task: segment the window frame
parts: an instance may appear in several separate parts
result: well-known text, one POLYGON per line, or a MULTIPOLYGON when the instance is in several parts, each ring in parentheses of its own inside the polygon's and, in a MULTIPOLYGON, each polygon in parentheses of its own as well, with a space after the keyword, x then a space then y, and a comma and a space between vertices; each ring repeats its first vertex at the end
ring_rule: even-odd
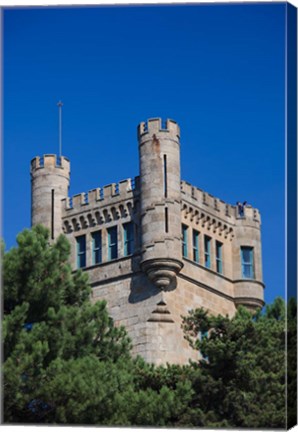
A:
POLYGON ((78 269, 87 267, 86 266, 86 235, 81 235, 76 237, 76 261, 77 267, 78 269), (84 247, 81 251, 82 243, 84 247), (83 243, 80 242, 83 240, 83 243), (83 264, 82 262, 83 259, 83 264))
POLYGON ((182 257, 184 258, 188 258, 188 226, 184 224, 183 223, 181 228, 182 230, 182 257))
POLYGON ((193 255, 193 261, 197 263, 199 263, 200 259, 199 242, 200 234, 198 230, 193 229, 192 232, 192 237, 193 255))
POLYGON ((215 256, 216 254, 216 269, 217 273, 222 274, 223 274, 223 243, 217 240, 216 239, 215 247, 216 251, 215 256), (220 252, 220 253, 217 252, 221 251, 220 252))
POLYGON ((118 227, 119 226, 115 225, 107 229, 108 249, 108 261, 112 261, 113 260, 118 259, 118 227), (112 233, 115 232, 115 242, 112 243, 111 241, 112 233), (115 252, 115 256, 113 256, 113 251, 115 252))
POLYGON ((91 244, 92 242, 92 265, 94 265, 102 263, 102 232, 103 231, 99 230, 91 233, 91 237, 92 239, 91 244), (98 236, 99 241, 99 245, 97 246, 95 246, 96 237, 98 236), (96 259, 96 254, 99 253, 99 259, 96 259))
POLYGON ((241 246, 240 248, 241 268, 241 273, 242 279, 255 279, 254 259, 254 247, 250 246, 241 246), (244 251, 249 251, 250 255, 250 260, 248 261, 244 261, 244 251), (248 266, 250 269, 249 276, 246 275, 246 270, 248 266))
POLYGON ((133 254, 134 252, 134 224, 132 221, 123 224, 123 249, 124 255, 125 257, 133 254), (130 234, 129 238, 128 234, 130 234))
MULTIPOLYGON (((200 330, 198 333, 198 338, 201 343, 204 339, 205 339, 209 337, 209 331, 207 330, 203 332, 200 330)), ((203 360, 208 361, 208 356, 206 355, 204 355, 200 352, 202 351, 199 351, 200 355, 203 360)))
POLYGON ((212 238, 207 235, 204 235, 204 262, 205 268, 211 269, 211 242, 212 238), (207 245, 207 249, 206 247, 207 245))

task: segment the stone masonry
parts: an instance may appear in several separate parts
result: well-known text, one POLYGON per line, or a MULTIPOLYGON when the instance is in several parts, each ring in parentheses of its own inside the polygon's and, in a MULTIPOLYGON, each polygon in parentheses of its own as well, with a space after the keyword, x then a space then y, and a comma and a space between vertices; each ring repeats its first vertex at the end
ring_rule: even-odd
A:
POLYGON ((73 269, 82 268, 88 275, 93 289, 92 300, 106 299, 110 313, 117 325, 124 325, 133 342, 133 352, 156 364, 175 363, 185 363, 190 359, 197 359, 199 354, 190 348, 183 336, 180 319, 192 309, 202 307, 214 314, 233 315, 240 304, 253 310, 264 305, 263 292, 260 227, 261 222, 258 210, 247 205, 241 213, 237 206, 232 206, 192 185, 180 179, 180 129, 176 122, 169 120, 163 122, 158 117, 139 124, 138 130, 140 176, 68 197, 71 164, 67 158, 49 154, 31 160, 32 200, 32 225, 41 223, 48 227, 53 241, 61 233, 65 234, 71 244, 71 262, 73 269))

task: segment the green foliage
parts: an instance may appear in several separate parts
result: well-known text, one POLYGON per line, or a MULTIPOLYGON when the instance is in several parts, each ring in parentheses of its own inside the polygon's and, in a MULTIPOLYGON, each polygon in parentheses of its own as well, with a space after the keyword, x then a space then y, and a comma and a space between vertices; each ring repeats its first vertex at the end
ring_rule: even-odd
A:
POLYGON ((253 317, 250 312, 244 308, 240 308, 235 316, 231 319, 221 316, 209 316, 204 310, 200 309, 191 312, 189 316, 184 319, 184 329, 191 346, 201 351, 203 357, 200 362, 201 378, 197 381, 196 394, 202 394, 202 398, 198 398, 198 405, 205 413, 212 413, 213 424, 224 426, 223 422, 228 422, 227 427, 274 428, 285 428, 285 306, 282 299, 277 298, 273 304, 268 306, 263 314, 258 311, 253 317), (200 340, 197 336, 200 331, 208 331, 208 336, 200 340))
POLYGON ((90 288, 87 283, 87 276, 81 272, 77 272, 74 276, 72 273, 71 268, 67 263, 70 251, 70 245, 63 236, 59 237, 56 243, 49 247, 48 231, 42 226, 37 226, 30 230, 24 230, 17 238, 18 247, 11 249, 8 253, 4 255, 3 264, 4 308, 5 315, 10 312, 17 306, 27 302, 29 306, 28 316, 32 323, 46 318, 49 307, 57 311, 62 304, 78 306, 82 305, 88 298, 90 294, 90 288))
POLYGON ((181 380, 179 374, 180 368, 156 368, 147 364, 141 359, 132 360, 130 356, 130 342, 123 327, 114 327, 104 302, 91 303, 89 297, 91 291, 84 273, 80 271, 73 273, 68 263, 69 245, 63 236, 50 246, 47 230, 39 225, 30 230, 26 230, 18 236, 18 246, 3 256, 4 290, 4 320, 3 325, 4 347, 4 422, 10 423, 85 424, 114 425, 134 425, 163 426, 175 423, 186 408, 192 394, 190 382, 181 380), (175 380, 174 387, 171 381, 174 376, 175 380))
MULTIPOLYGON (((40 225, 30 230, 26 230, 17 237, 18 245, 3 256, 4 316, 2 329, 4 346, 4 422, 10 423, 82 424, 93 425, 122 426, 260 428, 285 428, 285 304, 279 298, 262 313, 258 311, 254 316, 244 308, 240 308, 234 317, 212 316, 202 309, 193 310, 183 321, 185 336, 193 348, 201 352, 202 360, 182 366, 177 365, 155 366, 140 358, 132 359, 130 355, 130 341, 123 327, 115 327, 107 312, 105 302, 90 303, 91 290, 85 273, 79 271, 73 273, 68 263, 70 247, 63 235, 53 244, 49 244, 48 231, 40 225), (198 338, 199 333, 207 336, 198 338)), ((288 307, 288 343, 296 347, 296 301, 290 301, 288 307)), ((296 396, 296 350, 291 350, 288 355, 289 377, 288 395, 296 396)), ((290 421, 295 421, 295 407, 293 403, 289 408, 290 421)))
MULTIPOLYGON (((130 342, 123 327, 116 328, 108 315, 105 302, 91 303, 89 299, 91 290, 87 282, 87 276, 80 271, 73 273, 68 262, 70 249, 69 244, 63 236, 59 237, 55 244, 49 245, 47 230, 41 226, 37 226, 30 230, 26 230, 17 237, 18 247, 14 248, 3 256, 4 306, 3 335, 4 339, 4 422, 34 422, 54 420, 63 421, 67 418, 56 414, 63 409, 49 399, 54 386, 71 379, 74 372, 82 369, 82 375, 88 358, 97 360, 99 365, 103 362, 116 363, 129 358, 130 342), (57 368, 57 374, 53 381, 53 372, 57 368), (69 365, 69 371, 65 365, 69 365)), ((83 403, 82 396, 76 402, 83 403)), ((66 421, 71 422, 72 417, 68 417, 66 421)), ((56 392, 61 390, 57 387, 56 392)))
POLYGON ((292 297, 289 300, 287 310, 287 378, 287 406, 288 420, 287 427, 288 429, 295 426, 297 423, 297 306, 296 299, 292 297))

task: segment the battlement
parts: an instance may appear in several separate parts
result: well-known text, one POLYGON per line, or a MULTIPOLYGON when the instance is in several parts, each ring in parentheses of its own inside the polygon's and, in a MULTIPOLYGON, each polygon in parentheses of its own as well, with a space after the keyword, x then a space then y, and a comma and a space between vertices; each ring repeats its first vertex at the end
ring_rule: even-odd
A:
POLYGON ((89 191, 85 193, 80 193, 62 200, 62 207, 63 211, 68 211, 72 210, 76 213, 82 211, 84 207, 91 208, 99 205, 103 206, 108 205, 112 202, 122 200, 130 199, 139 189, 139 177, 135 177, 134 179, 130 179, 123 180, 117 183, 113 183, 105 186, 101 188, 96 188, 89 191))
POLYGON ((47 168, 56 168, 65 169, 68 173, 70 170, 70 163, 69 159, 63 156, 58 156, 54 154, 46 154, 40 157, 38 156, 31 160, 31 173, 36 170, 38 169, 47 168))
POLYGON ((223 200, 219 199, 197 187, 192 186, 191 184, 185 181, 181 181, 181 186, 182 200, 184 199, 191 203, 195 206, 202 208, 216 216, 223 218, 223 219, 230 218, 234 221, 234 220, 253 221, 259 223, 261 222, 260 218, 260 214, 258 210, 254 208, 250 205, 246 205, 245 207, 243 216, 239 215, 238 209, 236 205, 232 205, 224 202, 223 200))
POLYGON ((138 138, 146 134, 148 134, 152 135, 158 133, 169 133, 175 136, 175 138, 180 137, 180 129, 178 125, 175 121, 170 119, 164 120, 160 118, 151 118, 153 119, 149 119, 145 122, 141 122, 138 126, 138 138))

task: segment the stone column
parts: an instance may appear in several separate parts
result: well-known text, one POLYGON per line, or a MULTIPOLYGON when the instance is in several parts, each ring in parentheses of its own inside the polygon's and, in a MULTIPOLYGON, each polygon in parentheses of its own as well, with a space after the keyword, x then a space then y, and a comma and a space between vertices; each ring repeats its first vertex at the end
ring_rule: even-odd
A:
POLYGON ((58 235, 62 233, 62 205, 61 200, 67 197, 68 193, 70 177, 70 163, 68 159, 64 157, 58 158, 54 155, 45 155, 42 157, 35 157, 31 162, 31 225, 42 224, 50 230, 50 240, 56 239, 58 235))
POLYGON ((141 214, 142 259, 141 268, 155 285, 161 289, 174 288, 176 283, 176 274, 182 269, 181 244, 181 208, 180 163, 180 130, 176 122, 169 120, 163 125, 161 119, 151 119, 146 123, 141 123, 138 128, 140 168, 141 214))

